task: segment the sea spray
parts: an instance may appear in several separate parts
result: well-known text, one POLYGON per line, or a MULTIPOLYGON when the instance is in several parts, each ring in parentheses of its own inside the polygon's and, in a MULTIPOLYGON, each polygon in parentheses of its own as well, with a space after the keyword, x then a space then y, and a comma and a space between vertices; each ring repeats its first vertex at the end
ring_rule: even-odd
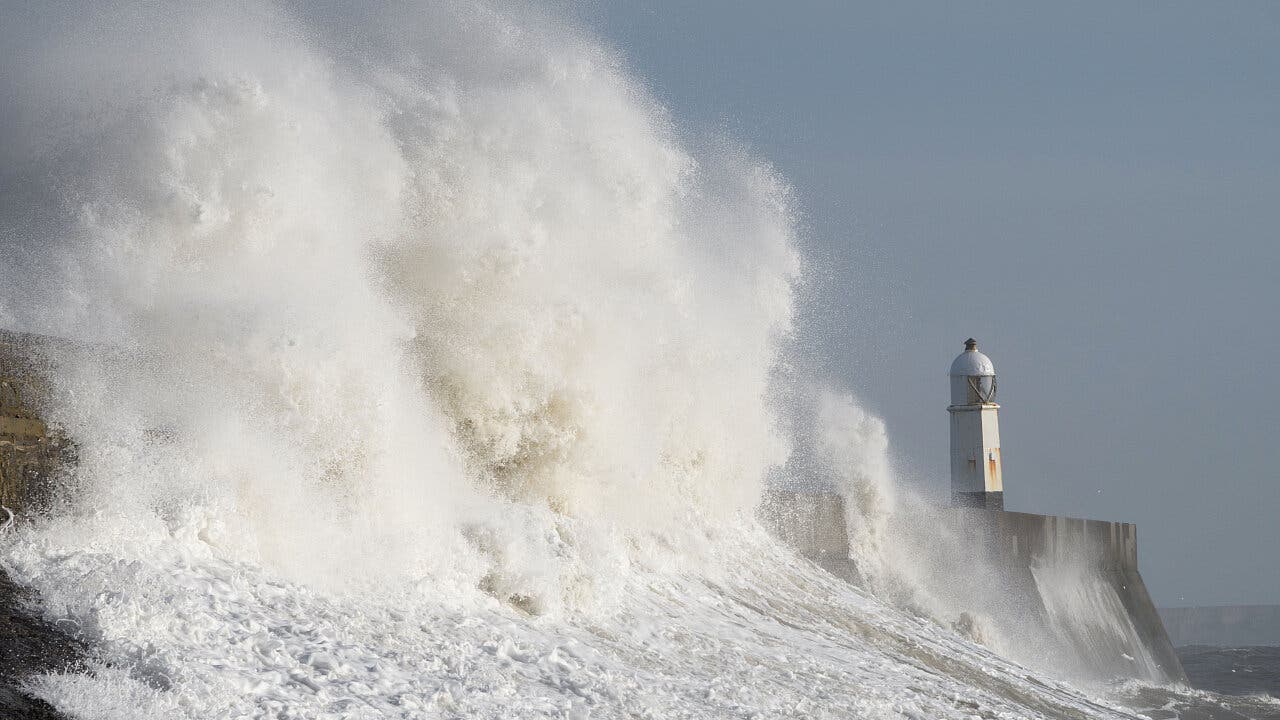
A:
POLYGON ((815 433, 820 465, 831 468, 835 491, 844 497, 851 553, 864 580, 883 592, 885 583, 894 577, 893 570, 888 523, 897 507, 887 433, 883 421, 867 412, 852 396, 827 390, 818 395, 815 433))
MULTIPOLYGON (((61 362, 58 385, 68 389, 52 412, 80 446, 76 496, 84 507, 130 517, 153 511, 164 523, 208 522, 207 539, 231 553, 317 580, 373 570, 413 575, 468 545, 511 574, 516 553, 536 565, 555 515, 584 517, 608 527, 682 535, 691 517, 733 518, 754 506, 763 472, 786 452, 764 396, 792 311, 790 283, 798 269, 783 186, 764 169, 732 149, 697 160, 679 145, 661 110, 601 47, 532 19, 525 26, 485 6, 344 18, 376 26, 377 41, 327 51, 334 19, 270 8, 218 10, 192 6, 160 13, 165 31, 132 44, 127 32, 96 40, 121 74, 138 73, 140 84, 102 98, 75 76, 42 78, 65 86, 41 111, 86 116, 111 108, 105 121, 33 146, 49 148, 9 177, 39 177, 45 219, 15 239, 53 271, 12 309, 27 326, 104 349, 61 362), (503 516, 512 501, 543 517, 524 532, 503 516), (438 40, 441 21, 472 39, 480 54, 438 40)), ((73 25, 62 47, 79 44, 86 29, 73 25)))

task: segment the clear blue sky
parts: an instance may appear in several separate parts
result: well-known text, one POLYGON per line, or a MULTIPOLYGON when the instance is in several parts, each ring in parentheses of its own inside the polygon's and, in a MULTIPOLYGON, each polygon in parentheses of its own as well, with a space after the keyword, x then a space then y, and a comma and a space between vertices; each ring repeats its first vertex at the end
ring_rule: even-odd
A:
POLYGON ((609 38, 684 126, 736 136, 772 162, 794 185, 804 220, 804 244, 820 281, 806 329, 823 370, 886 419, 905 476, 936 492, 945 487, 947 471, 946 369, 967 336, 977 337, 1000 373, 1007 506, 1013 509, 1138 522, 1142 571, 1161 605, 1280 603, 1280 57, 1280 3, 753 2, 630 0, 572 4, 583 21, 609 38))

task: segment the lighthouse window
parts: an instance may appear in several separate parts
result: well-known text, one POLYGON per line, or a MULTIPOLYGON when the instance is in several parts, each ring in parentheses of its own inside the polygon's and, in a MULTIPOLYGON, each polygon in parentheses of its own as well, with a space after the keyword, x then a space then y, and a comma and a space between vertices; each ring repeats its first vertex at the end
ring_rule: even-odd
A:
POLYGON ((968 376, 968 384, 970 392, 970 402, 989 403, 994 401, 996 386, 994 376, 968 376))

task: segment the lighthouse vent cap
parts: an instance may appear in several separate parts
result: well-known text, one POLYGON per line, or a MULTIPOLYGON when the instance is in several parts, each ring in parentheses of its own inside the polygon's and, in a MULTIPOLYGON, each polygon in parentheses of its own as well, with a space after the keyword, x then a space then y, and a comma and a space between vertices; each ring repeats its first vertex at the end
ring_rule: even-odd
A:
POLYGON ((951 366, 949 376, 995 376, 994 366, 989 357, 978 351, 976 341, 971 338, 965 342, 965 351, 955 358, 951 366))

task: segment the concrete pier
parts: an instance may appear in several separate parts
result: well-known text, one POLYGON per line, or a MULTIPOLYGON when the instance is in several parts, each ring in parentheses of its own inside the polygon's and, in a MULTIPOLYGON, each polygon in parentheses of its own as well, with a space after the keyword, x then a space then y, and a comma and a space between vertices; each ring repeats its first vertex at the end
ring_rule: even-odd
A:
POLYGON ((844 498, 837 494, 776 491, 769 493, 762 508, 761 518, 774 536, 829 572, 850 582, 858 582, 857 568, 850 558, 850 547, 844 498))
MULTIPOLYGON (((937 528, 951 537, 948 553, 955 555, 957 574, 969 567, 993 568, 998 577, 998 592, 1003 606, 1020 608, 1098 672, 1120 676, 1135 669, 1136 658, 1150 658, 1155 667, 1145 668, 1156 680, 1185 681, 1185 674, 1137 567, 1137 531, 1134 524, 972 508, 937 508, 913 521, 937 528), (1092 610, 1100 616, 1080 618, 1062 610, 1092 593, 1115 593, 1092 610), (1064 587, 1039 580, 1037 576, 1062 576, 1081 586, 1064 587)), ((846 581, 858 583, 863 579, 851 556, 844 498, 834 492, 771 492, 761 517, 776 536, 806 558, 846 581)))
MULTIPOLYGON (((1004 511, 953 509, 952 513, 964 518, 962 524, 982 536, 982 545, 988 548, 998 567, 1014 578, 1031 573, 1037 568, 1072 566, 1086 569, 1106 582, 1122 604, 1134 631, 1167 680, 1182 681, 1185 675, 1171 642, 1139 571, 1136 525, 1128 523, 1004 511)), ((1048 611, 1058 599, 1048 595, 1055 590, 1036 586, 1038 597, 1030 598, 1041 610, 1048 611)))

